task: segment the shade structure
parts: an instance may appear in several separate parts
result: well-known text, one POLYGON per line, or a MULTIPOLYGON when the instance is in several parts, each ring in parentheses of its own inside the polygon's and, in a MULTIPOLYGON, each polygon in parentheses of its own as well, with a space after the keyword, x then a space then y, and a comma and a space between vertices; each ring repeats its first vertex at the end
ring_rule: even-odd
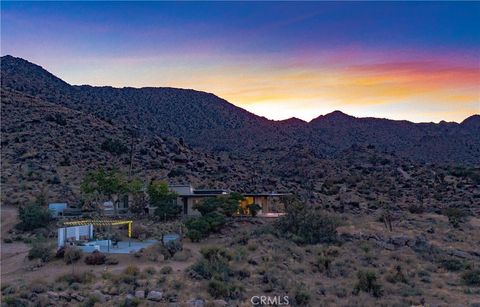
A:
POLYGON ((133 221, 131 220, 116 220, 94 219, 88 219, 90 220, 86 220, 72 221, 64 222, 64 225, 69 226, 81 226, 85 225, 104 226, 111 226, 128 225, 128 237, 131 238, 132 232, 132 225, 133 221))

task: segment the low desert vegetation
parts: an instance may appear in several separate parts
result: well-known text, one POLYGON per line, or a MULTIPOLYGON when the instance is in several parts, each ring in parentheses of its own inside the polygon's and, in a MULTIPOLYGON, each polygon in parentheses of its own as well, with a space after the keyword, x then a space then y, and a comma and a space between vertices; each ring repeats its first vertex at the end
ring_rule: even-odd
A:
POLYGON ((24 207, 20 207, 18 215, 20 220, 20 223, 16 227, 21 230, 26 231, 30 231, 47 226, 51 222, 52 218, 50 211, 46 207, 46 202, 43 196, 39 196, 34 203, 28 205, 24 207))

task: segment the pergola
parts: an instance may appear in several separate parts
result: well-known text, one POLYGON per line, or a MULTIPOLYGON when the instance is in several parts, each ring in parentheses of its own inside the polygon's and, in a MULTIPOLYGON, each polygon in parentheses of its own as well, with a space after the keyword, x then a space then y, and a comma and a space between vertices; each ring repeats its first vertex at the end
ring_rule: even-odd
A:
MULTIPOLYGON (((100 226, 109 226, 109 227, 113 226, 128 225, 128 228, 129 246, 132 233, 132 225, 133 221, 131 220, 118 220, 96 219, 88 219, 90 220, 86 220, 72 221, 64 222, 64 225, 69 226, 83 226, 87 225, 100 226)), ((108 249, 110 249, 110 244, 108 244, 108 249)))
POLYGON ((71 226, 82 226, 86 225, 101 226, 111 226, 128 225, 128 237, 131 238, 132 230, 132 225, 133 221, 131 220, 110 220, 96 219, 92 219, 90 220, 84 220, 74 221, 64 222, 64 225, 71 226))

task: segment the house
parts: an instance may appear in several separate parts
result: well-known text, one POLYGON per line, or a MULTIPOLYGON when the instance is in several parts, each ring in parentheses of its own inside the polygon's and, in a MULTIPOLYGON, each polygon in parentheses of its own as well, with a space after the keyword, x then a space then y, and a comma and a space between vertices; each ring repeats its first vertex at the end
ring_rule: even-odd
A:
MULTIPOLYGON (((200 212, 194 209, 193 206, 199 203, 206 198, 225 195, 229 195, 232 191, 223 189, 196 189, 189 184, 185 185, 169 185, 170 190, 178 193, 177 204, 183 207, 182 213, 186 216, 199 216, 200 212)), ((290 194, 287 194, 271 192, 272 193, 241 193, 245 198, 240 204, 241 208, 253 204, 258 204, 261 208, 257 216, 274 217, 282 214, 283 208, 282 197, 290 194)))
POLYGON ((68 208, 68 207, 67 203, 50 203, 48 206, 49 211, 50 211, 52 216, 55 217, 63 216, 64 211, 68 208))

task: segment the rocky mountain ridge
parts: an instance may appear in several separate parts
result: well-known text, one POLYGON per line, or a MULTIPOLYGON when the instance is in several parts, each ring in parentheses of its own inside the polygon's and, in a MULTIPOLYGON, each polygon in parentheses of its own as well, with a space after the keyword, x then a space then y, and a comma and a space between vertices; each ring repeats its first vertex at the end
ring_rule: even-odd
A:
POLYGON ((158 135, 169 135, 182 138, 193 147, 213 152, 225 152, 246 157, 269 148, 281 150, 299 145, 311 148, 315 156, 333 158, 343 151, 354 145, 366 146, 373 145, 378 149, 421 162, 478 165, 480 160, 480 115, 474 115, 466 119, 461 123, 418 123, 372 118, 356 118, 338 111, 318 117, 308 123, 294 118, 282 121, 273 121, 250 113, 212 94, 191 90, 168 88, 123 88, 80 86, 72 86, 51 74, 39 66, 22 59, 4 55, 1 60, 1 74, 2 88, 15 90, 55 104, 93 115, 118 127, 136 128, 140 134, 146 137, 158 135))

